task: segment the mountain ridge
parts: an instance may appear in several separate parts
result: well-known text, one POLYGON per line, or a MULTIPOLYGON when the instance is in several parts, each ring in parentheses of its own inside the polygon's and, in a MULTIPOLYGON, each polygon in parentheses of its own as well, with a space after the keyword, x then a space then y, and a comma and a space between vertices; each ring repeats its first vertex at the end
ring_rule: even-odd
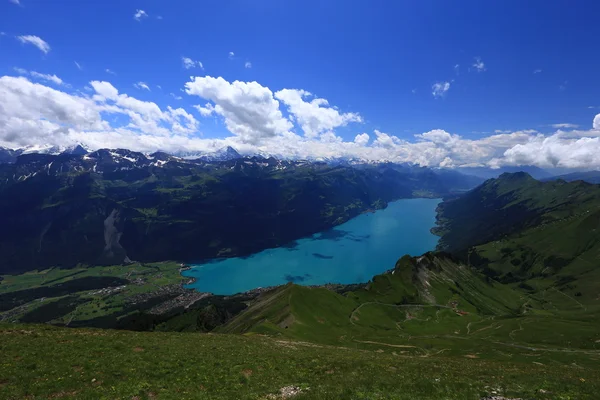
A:
POLYGON ((158 152, 149 155, 124 149, 101 149, 84 155, 70 154, 55 155, 34 153, 20 155, 14 164, 0 164, 0 217, 13 228, 0 234, 0 251, 7 255, 0 262, 0 270, 19 268, 73 267, 78 262, 89 264, 116 264, 133 260, 146 262, 175 259, 186 261, 248 254, 287 243, 342 223, 366 210, 385 207, 390 200, 414 197, 441 197, 473 187, 478 181, 460 174, 386 164, 356 167, 257 157, 245 157, 222 161, 186 160, 158 152))

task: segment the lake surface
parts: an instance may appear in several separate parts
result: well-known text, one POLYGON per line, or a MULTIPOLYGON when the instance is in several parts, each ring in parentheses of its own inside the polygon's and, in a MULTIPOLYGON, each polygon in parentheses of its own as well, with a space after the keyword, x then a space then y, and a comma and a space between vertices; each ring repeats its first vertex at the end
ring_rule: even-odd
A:
POLYGON ((293 282, 305 285, 319 285, 329 283, 339 283, 346 284, 367 282, 374 276, 394 267, 397 260, 405 254, 416 256, 434 249, 439 239, 429 231, 435 225, 436 209, 441 199, 404 199, 389 203, 386 209, 360 215, 347 222, 332 229, 293 242, 286 246, 265 250, 250 256, 215 260, 201 265, 193 265, 192 269, 183 272, 183 276, 196 278, 195 282, 187 286, 203 292, 211 292, 215 294, 228 295, 246 291, 260 287, 274 286, 293 282))

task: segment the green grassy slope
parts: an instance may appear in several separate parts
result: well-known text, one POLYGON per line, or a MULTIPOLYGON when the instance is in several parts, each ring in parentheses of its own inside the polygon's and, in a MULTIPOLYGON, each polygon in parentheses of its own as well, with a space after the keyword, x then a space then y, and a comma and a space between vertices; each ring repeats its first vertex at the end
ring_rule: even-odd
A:
POLYGON ((530 300, 526 307, 530 308, 530 313, 545 315, 556 315, 566 318, 597 318, 600 314, 600 301, 597 290, 600 280, 600 187, 580 181, 568 183, 564 181, 539 182, 524 174, 513 174, 491 180, 463 197, 444 203, 440 208, 442 247, 457 250, 463 260, 478 268, 491 278, 525 291, 530 300), (444 233, 445 228, 451 231, 444 233))
POLYGON ((463 251, 474 245, 484 244, 537 226, 547 224, 600 210, 600 186, 590 184, 580 181, 568 183, 564 181, 538 182, 523 172, 513 174, 505 174, 496 179, 492 179, 465 195, 453 200, 442 203, 439 208, 437 233, 441 235, 439 248, 453 252, 463 251))
POLYGON ((365 289, 341 295, 322 288, 309 288, 290 284, 263 295, 247 309, 217 331, 224 333, 253 333, 323 344, 353 348, 380 349, 396 349, 403 354, 417 356, 444 355, 458 357, 472 356, 493 359, 497 358, 527 360, 529 356, 537 361, 561 364, 574 362, 572 356, 577 355, 578 365, 595 365, 600 341, 600 321, 583 314, 577 317, 543 309, 544 303, 534 294, 515 286, 501 284, 446 255, 429 253, 417 258, 405 257, 399 260, 393 271, 375 277, 365 289), (511 349, 527 349, 535 354, 503 356, 511 349))
POLYGON ((344 348, 256 336, 171 333, 141 333, 122 331, 56 328, 37 325, 0 325, 0 399, 45 399, 52 398, 75 399, 277 399, 281 388, 294 385, 303 391, 293 399, 477 399, 494 394, 504 395, 511 398, 562 399, 595 399, 600 389, 600 375, 597 368, 582 367, 575 354, 568 363, 547 362, 533 351, 506 347, 496 356, 497 360, 470 357, 448 357, 443 354, 412 357, 402 353, 404 349, 387 347, 364 349, 344 348))

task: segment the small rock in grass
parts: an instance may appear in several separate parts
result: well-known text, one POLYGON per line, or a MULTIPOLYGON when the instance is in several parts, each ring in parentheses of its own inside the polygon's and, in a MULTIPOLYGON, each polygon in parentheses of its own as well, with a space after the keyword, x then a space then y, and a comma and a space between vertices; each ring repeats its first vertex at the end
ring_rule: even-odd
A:
POLYGON ((287 399, 291 398, 300 394, 305 391, 309 390, 308 388, 304 389, 301 388, 297 386, 290 385, 285 387, 281 388, 278 395, 271 394, 266 396, 266 398, 270 400, 287 399))

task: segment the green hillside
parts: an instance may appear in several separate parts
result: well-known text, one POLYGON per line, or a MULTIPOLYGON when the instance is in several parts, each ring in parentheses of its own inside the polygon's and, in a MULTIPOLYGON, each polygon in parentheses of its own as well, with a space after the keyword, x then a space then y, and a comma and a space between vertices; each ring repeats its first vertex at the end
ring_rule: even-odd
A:
POLYGON ((488 399, 497 394, 509 399, 595 399, 600 391, 600 301, 597 290, 600 283, 600 187, 580 182, 539 182, 524 174, 505 174, 458 198, 445 201, 439 208, 441 247, 454 251, 401 257, 393 268, 364 285, 307 287, 291 284, 240 296, 210 296, 184 304, 176 299, 190 300, 178 284, 172 299, 161 298, 162 288, 180 280, 174 263, 120 267, 77 268, 65 276, 65 270, 50 270, 5 277, 0 284, 1 316, 14 315, 16 320, 26 323, 28 315, 51 316, 50 310, 65 311, 63 302, 74 297, 85 301, 61 317, 48 320, 53 323, 87 324, 94 310, 101 310, 124 327, 156 330, 145 332, 53 328, 39 325, 0 325, 0 398, 118 398, 283 399, 282 391, 293 391, 296 399, 488 399), (140 304, 137 311, 128 299, 137 299, 136 292, 158 299, 151 307, 174 306, 173 311, 150 317, 140 304), (122 294, 94 295, 102 279, 137 281, 139 285, 125 284, 122 294), (49 307, 41 300, 30 300, 41 293, 52 296, 49 307), (77 293, 63 293, 76 285, 77 293), (26 313, 13 315, 12 307, 26 313))
POLYGON ((496 180, 491 180, 468 194, 455 200, 443 203, 439 214, 442 238, 440 247, 456 250, 460 257, 493 279, 525 291, 533 300, 526 306, 532 308, 531 312, 581 318, 596 317, 600 315, 600 306, 597 291, 600 279, 600 186, 579 181, 568 183, 564 181, 537 182, 525 174, 504 176, 496 180))
POLYGON ((464 195, 453 200, 446 201, 440 205, 438 212, 438 227, 436 231, 441 237, 439 249, 455 252, 461 252, 472 246, 494 241, 530 228, 594 212, 600 208, 600 186, 590 184, 582 181, 572 182, 559 181, 541 182, 524 173, 504 174, 500 178, 488 180, 482 185, 464 195))
MULTIPOLYGON (((375 277, 366 288, 341 295, 323 288, 311 288, 290 284, 260 296, 249 308, 216 331, 226 333, 255 333, 338 346, 351 347, 367 345, 402 348, 406 354, 430 356, 441 352, 446 355, 463 356, 482 353, 488 355, 503 348, 516 346, 539 347, 553 356, 568 348, 595 349, 600 340, 600 321, 582 315, 578 318, 557 312, 545 310, 546 304, 542 298, 519 288, 501 284, 446 255, 430 253, 418 258, 403 257, 392 271, 375 277)), ((587 359, 586 363, 593 364, 593 359, 587 359)))

